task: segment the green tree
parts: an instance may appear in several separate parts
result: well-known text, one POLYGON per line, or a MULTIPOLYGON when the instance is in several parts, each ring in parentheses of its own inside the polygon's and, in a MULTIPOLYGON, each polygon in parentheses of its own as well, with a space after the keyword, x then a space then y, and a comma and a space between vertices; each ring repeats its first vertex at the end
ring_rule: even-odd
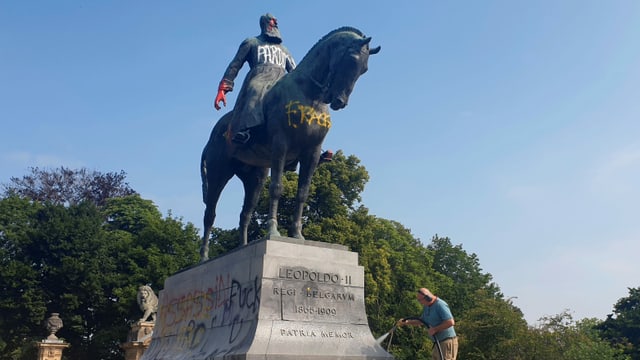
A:
POLYGON ((461 244, 453 246, 449 238, 436 236, 431 239, 431 243, 426 248, 433 252, 434 259, 433 266, 434 270, 444 275, 453 281, 445 283, 439 290, 439 294, 448 302, 453 313, 458 317, 462 317, 467 311, 475 306, 477 293, 495 300, 504 298, 498 286, 492 280, 492 275, 487 273, 483 273, 481 268, 479 259, 476 254, 469 254, 463 249, 461 244))
POLYGON ((165 278, 179 270, 197 263, 199 238, 195 227, 171 216, 163 217, 151 201, 142 199, 137 195, 111 197, 97 203, 94 198, 83 201, 26 197, 11 189, 0 200, 0 325, 0 359, 30 359, 35 357, 33 343, 48 335, 41 324, 50 312, 60 312, 65 326, 56 334, 72 344, 65 352, 66 359, 123 359, 119 344, 125 341, 130 325, 143 315, 136 302, 137 287, 149 282, 156 292, 161 290, 165 278))
POLYGON ((631 357, 625 353, 623 348, 619 346, 609 344, 606 340, 602 338, 597 330, 598 325, 603 321, 596 319, 590 319, 586 318, 576 322, 574 329, 579 336, 577 341, 573 342, 565 354, 565 358, 569 360, 596 360, 600 359, 625 360, 631 359, 631 357))
POLYGON ((16 196, 0 200, 0 359, 13 359, 24 353, 34 356, 32 344, 25 344, 26 335, 40 328, 46 314, 46 300, 39 289, 39 274, 38 269, 21 260, 25 257, 31 242, 31 236, 32 230, 30 225, 38 212, 42 209, 42 205, 16 196))
POLYGON ((5 197, 13 194, 39 202, 50 202, 56 204, 77 204, 88 200, 98 206, 103 206, 107 200, 111 198, 132 195, 136 193, 125 181, 126 175, 124 171, 103 173, 98 171, 90 171, 85 168, 75 170, 64 167, 51 170, 34 167, 30 169, 31 173, 20 178, 12 177, 9 184, 3 184, 5 197))
POLYGON ((460 335, 459 344, 460 342, 459 357, 466 359, 492 359, 496 360, 507 359, 521 359, 523 355, 523 350, 518 344, 528 331, 527 323, 523 318, 522 312, 510 302, 486 294, 486 290, 477 290, 477 293, 472 296, 476 299, 473 307, 469 308, 463 316, 459 317, 456 330, 460 335))
POLYGON ((464 359, 521 360, 553 360, 557 359, 576 360, 622 360, 629 359, 620 348, 612 347, 604 340, 599 337, 594 327, 598 320, 592 319, 585 319, 576 323, 568 311, 552 316, 543 317, 540 321, 540 325, 534 327, 528 326, 522 317, 522 312, 508 301, 482 296, 478 296, 480 300, 473 309, 469 310, 457 327, 460 334, 460 346, 459 357, 464 359))
POLYGON ((592 330, 598 320, 590 319, 585 319, 577 323, 567 310, 557 315, 540 318, 541 323, 538 327, 533 329, 534 341, 528 343, 534 347, 528 349, 527 353, 531 356, 530 359, 538 359, 549 360, 553 359, 584 360, 597 360, 601 359, 612 360, 618 360, 629 359, 621 349, 610 346, 592 330))
POLYGON ((619 299, 614 306, 614 313, 608 315, 606 320, 597 326, 597 329, 601 331, 602 336, 615 346, 619 346, 624 348, 626 354, 630 355, 632 359, 636 360, 640 359, 640 288, 629 288, 629 296, 619 299))

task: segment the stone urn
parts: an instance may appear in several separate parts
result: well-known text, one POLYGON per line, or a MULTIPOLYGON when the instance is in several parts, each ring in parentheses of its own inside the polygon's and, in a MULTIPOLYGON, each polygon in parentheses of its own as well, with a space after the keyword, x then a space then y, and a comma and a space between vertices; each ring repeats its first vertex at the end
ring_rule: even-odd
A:
POLYGON ((59 313, 51 313, 51 315, 45 322, 45 326, 47 330, 50 333, 46 340, 58 340, 58 337, 54 334, 58 331, 63 327, 63 323, 59 316, 59 313))

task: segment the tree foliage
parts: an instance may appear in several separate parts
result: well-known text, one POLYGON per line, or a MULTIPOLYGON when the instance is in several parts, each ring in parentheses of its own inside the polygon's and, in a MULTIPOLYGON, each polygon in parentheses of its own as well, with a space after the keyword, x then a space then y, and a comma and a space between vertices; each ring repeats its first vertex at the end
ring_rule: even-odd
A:
POLYGON ((505 359, 514 359, 523 352, 520 347, 520 343, 529 330, 523 316, 522 312, 509 301, 504 301, 500 298, 487 294, 485 290, 477 290, 476 294, 473 294, 473 307, 468 308, 464 315, 459 318, 456 331, 460 334, 460 354, 464 354, 464 359, 493 359, 498 360, 505 359))
POLYGON ((576 322, 567 310, 559 314, 542 318, 540 325, 532 330, 531 336, 532 340, 528 343, 530 347, 526 350, 527 359, 546 359, 591 360, 607 359, 612 360, 620 360, 629 359, 620 348, 612 347, 596 334, 594 328, 600 321, 595 319, 586 319, 576 322))
MULTIPOLYGON (((57 334, 72 345, 64 353, 67 359, 123 359, 119 344, 125 341, 130 325, 142 316, 136 301, 137 287, 149 283, 155 291, 161 290, 165 278, 183 268, 196 263, 199 238, 196 230, 192 224, 183 225, 181 221, 170 216, 163 217, 152 202, 133 195, 103 198, 91 195, 84 201, 74 196, 82 193, 72 189, 58 188, 53 197, 41 196, 47 192, 21 192, 12 187, 0 201, 0 335, 0 359, 29 359, 35 357, 33 342, 42 340, 47 334, 41 322, 52 312, 60 313, 65 325, 57 334), (33 199, 24 194, 35 194, 33 199)), ((77 183, 70 181, 63 183, 73 188, 77 183)), ((125 194, 117 191, 108 194, 125 194)), ((101 173, 96 178, 104 179, 101 173)))
POLYGON ((638 288, 629 288, 629 296, 619 299, 614 306, 614 313, 608 315, 605 321, 597 327, 601 332, 604 338, 608 340, 612 345, 624 348, 626 354, 630 355, 632 359, 636 360, 640 359, 640 287, 638 288))
POLYGON ((494 299, 502 299, 502 295, 498 286, 492 282, 492 275, 487 273, 483 273, 479 260, 476 254, 469 254, 463 249, 461 244, 454 246, 449 238, 441 238, 436 235, 431 239, 431 243, 426 247, 434 254, 434 259, 433 266, 434 270, 446 276, 450 281, 444 284, 440 289, 440 295, 444 298, 448 300, 451 310, 459 316, 463 316, 467 311, 475 306, 478 299, 477 294, 482 294, 482 299, 488 297, 494 299))
POLYGON ((132 195, 136 193, 125 181, 126 175, 124 171, 103 173, 98 171, 90 171, 84 168, 78 170, 74 170, 64 167, 51 170, 34 167, 30 169, 31 173, 20 178, 12 177, 9 184, 4 184, 4 197, 14 195, 40 202, 50 202, 55 204, 70 205, 88 201, 102 207, 110 198, 132 195))
MULTIPOLYGON (((123 342, 131 323, 141 316, 135 300, 137 286, 148 283, 156 290, 160 290, 166 277, 197 262, 199 237, 194 227, 170 216, 163 217, 151 200, 141 199, 124 181, 124 173, 105 175, 61 168, 51 172, 34 169, 32 174, 21 179, 13 178, 0 199, 0 305, 0 359, 25 359, 34 357, 32 342, 46 336, 41 323, 50 312, 60 312, 66 325, 58 334, 73 345, 64 354, 69 359, 123 359, 119 344, 123 342)), ((320 166, 313 179, 309 199, 305 207, 303 231, 307 239, 345 245, 357 254, 365 272, 365 304, 370 328, 376 337, 386 333, 399 318, 419 315, 422 309, 416 298, 417 288, 426 287, 449 303, 454 315, 460 343, 459 359, 533 360, 560 359, 607 359, 614 360, 637 359, 640 289, 630 289, 630 296, 616 303, 615 313, 602 323, 594 319, 575 322, 568 312, 543 318, 537 327, 528 326, 520 310, 504 297, 490 274, 483 272, 478 255, 469 253, 446 237, 435 236, 426 245, 399 222, 376 217, 362 204, 361 194, 369 178, 367 171, 355 156, 346 156, 339 151, 332 162, 320 166)), ((403 327, 396 331, 389 348, 396 359, 431 359, 431 343, 424 328, 403 327)), ((285 233, 294 210, 297 177, 296 173, 286 173, 283 180, 283 196, 280 202, 279 221, 281 232, 285 233)), ((213 257, 238 247, 238 230, 214 228, 210 250, 213 257)), ((263 238, 269 195, 265 186, 250 227, 250 238, 263 238)))

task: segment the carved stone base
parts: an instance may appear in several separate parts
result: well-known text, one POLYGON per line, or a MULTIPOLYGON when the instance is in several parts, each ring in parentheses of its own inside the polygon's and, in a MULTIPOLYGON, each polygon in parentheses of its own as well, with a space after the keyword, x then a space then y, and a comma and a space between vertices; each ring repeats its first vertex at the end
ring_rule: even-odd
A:
POLYGON ((272 236, 269 240, 258 241, 222 256, 176 274, 166 280, 164 290, 160 292, 158 315, 150 347, 143 355, 142 360, 215 359, 235 360, 256 359, 266 360, 343 359, 394 359, 375 340, 369 329, 364 304, 364 270, 358 263, 357 254, 340 245, 272 236))
POLYGON ((139 321, 132 325, 127 340, 129 342, 143 342, 151 338, 153 331, 155 323, 147 321, 139 321))
POLYGON ((62 354, 64 349, 70 346, 69 344, 61 340, 44 340, 41 342, 35 344, 38 348, 38 360, 62 360, 62 354))
POLYGON ((138 360, 142 358, 142 356, 151 343, 151 338, 155 323, 153 322, 142 322, 140 321, 132 325, 131 329, 128 335, 127 342, 120 345, 120 347, 125 351, 125 360, 138 360))

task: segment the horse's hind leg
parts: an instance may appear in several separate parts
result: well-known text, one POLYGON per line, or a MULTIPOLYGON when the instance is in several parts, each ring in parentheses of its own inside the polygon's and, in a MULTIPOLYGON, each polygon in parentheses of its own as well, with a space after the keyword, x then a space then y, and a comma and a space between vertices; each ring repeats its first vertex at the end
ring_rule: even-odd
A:
POLYGON ((252 167, 247 171, 238 172, 237 175, 241 180, 243 184, 245 195, 239 223, 240 241, 242 245, 247 245, 248 239, 248 227, 250 223, 253 212, 258 202, 263 187, 268 174, 268 168, 252 167))
POLYGON ((206 182, 206 186, 203 186, 203 199, 206 206, 203 219, 204 231, 200 253, 201 261, 205 261, 208 260, 209 243, 211 231, 216 215, 216 207, 222 191, 233 175, 233 172, 228 170, 223 170, 224 166, 217 165, 214 169, 222 171, 214 174, 208 174, 202 179, 206 182))

